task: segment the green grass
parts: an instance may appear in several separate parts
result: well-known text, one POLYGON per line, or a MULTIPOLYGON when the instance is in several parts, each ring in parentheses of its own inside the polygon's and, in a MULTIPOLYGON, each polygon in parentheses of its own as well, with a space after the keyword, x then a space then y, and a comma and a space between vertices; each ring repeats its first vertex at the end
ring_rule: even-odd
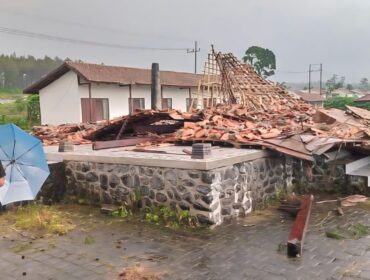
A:
MULTIPOLYGON (((22 95, 15 95, 17 96, 12 103, 0 104, 0 124, 14 123, 21 128, 25 130, 30 130, 33 125, 37 125, 40 123, 32 123, 27 120, 27 102, 22 95)), ((0 92, 0 99, 3 99, 4 94, 9 94, 0 92)), ((8 98, 4 97, 4 99, 10 99, 8 98)))
POLYGON ((369 226, 363 224, 358 222, 354 223, 351 223, 349 227, 344 228, 339 226, 335 229, 330 231, 326 231, 326 237, 339 240, 344 239, 359 239, 366 236, 370 234, 370 230, 369 226))
POLYGON ((20 207, 15 211, 6 213, 8 219, 14 223, 14 227, 18 229, 27 231, 34 232, 41 235, 49 235, 51 234, 64 235, 75 227, 70 220, 66 217, 64 213, 52 206, 49 206, 37 204, 32 204, 24 207, 20 207))
POLYGON ((355 102, 355 98, 351 97, 342 97, 338 96, 336 97, 328 98, 328 99, 324 101, 324 107, 327 108, 335 108, 339 109, 344 110, 346 109, 346 105, 353 106, 365 109, 370 110, 370 102, 355 102))
POLYGON ((16 88, 6 89, 0 88, 0 99, 16 99, 23 98, 24 96, 21 89, 16 88))
POLYGON ((340 233, 337 231, 328 231, 325 233, 328 238, 336 239, 338 240, 345 239, 345 236, 344 236, 340 233))
POLYGON ((354 238, 357 239, 367 236, 369 233, 369 227, 360 223, 356 223, 352 225, 351 224, 350 230, 354 238))
POLYGON ((15 245, 17 246, 12 247, 12 251, 15 253, 20 253, 24 251, 28 250, 32 248, 31 244, 28 242, 26 243, 22 243, 15 245))

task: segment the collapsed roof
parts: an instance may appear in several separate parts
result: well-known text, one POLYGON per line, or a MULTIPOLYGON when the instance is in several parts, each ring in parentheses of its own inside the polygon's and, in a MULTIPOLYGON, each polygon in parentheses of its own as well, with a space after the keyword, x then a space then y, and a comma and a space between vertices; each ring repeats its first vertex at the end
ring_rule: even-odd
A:
MULTIPOLYGON (((236 147, 262 147, 278 151, 301 159, 313 161, 315 155, 320 155, 335 147, 344 146, 357 150, 370 151, 370 112, 366 110, 348 106, 347 111, 335 109, 316 109, 311 105, 301 100, 293 98, 285 89, 265 80, 255 72, 251 66, 243 64, 231 54, 214 53, 219 73, 217 80, 220 81, 218 97, 224 103, 214 106, 212 101, 208 108, 190 113, 184 113, 175 110, 165 111, 142 110, 130 116, 125 116, 101 125, 89 126, 80 130, 81 125, 76 125, 69 129, 67 133, 54 133, 60 128, 41 127, 35 128, 35 134, 43 139, 46 144, 54 144, 64 139, 68 139, 76 144, 87 141, 118 140, 147 135, 155 136, 150 142, 191 143, 196 142, 210 142, 220 144, 230 144, 236 147)), ((208 88, 210 78, 201 80, 201 84, 208 80, 208 88)), ((142 138, 145 143, 148 138, 142 138)), ((212 78, 216 77, 211 72, 212 78)), ((141 143, 139 139, 136 143, 141 143)))

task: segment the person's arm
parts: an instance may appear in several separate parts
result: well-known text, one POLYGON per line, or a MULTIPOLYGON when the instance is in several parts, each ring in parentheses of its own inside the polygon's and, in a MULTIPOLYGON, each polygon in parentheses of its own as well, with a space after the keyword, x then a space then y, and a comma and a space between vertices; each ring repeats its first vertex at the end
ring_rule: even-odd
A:
POLYGON ((0 160, 0 187, 2 187, 5 183, 5 171, 1 162, 0 160))

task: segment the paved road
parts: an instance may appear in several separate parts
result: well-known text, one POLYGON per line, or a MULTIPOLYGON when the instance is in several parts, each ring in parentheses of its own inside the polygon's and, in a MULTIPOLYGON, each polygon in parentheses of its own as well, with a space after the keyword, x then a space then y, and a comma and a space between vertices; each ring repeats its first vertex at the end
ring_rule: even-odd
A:
POLYGON ((324 236, 323 229, 331 228, 357 221, 370 226, 370 211, 365 209, 353 208, 346 210, 345 217, 330 217, 322 228, 314 225, 323 218, 322 212, 314 211, 309 231, 307 235, 303 257, 298 260, 286 259, 284 248, 279 252, 280 243, 286 241, 292 221, 288 217, 282 222, 281 214, 275 211, 267 215, 248 217, 230 225, 193 233, 177 232, 142 223, 112 221, 105 217, 80 215, 80 225, 66 236, 44 238, 31 241, 19 235, 5 236, 0 240, 1 244, 0 265, 1 280, 13 279, 69 279, 116 279, 117 275, 125 267, 141 264, 147 269, 163 273, 163 278, 172 280, 225 279, 370 279, 370 236, 355 240, 334 240, 324 236), (88 235, 91 244, 85 244, 85 239, 88 235))

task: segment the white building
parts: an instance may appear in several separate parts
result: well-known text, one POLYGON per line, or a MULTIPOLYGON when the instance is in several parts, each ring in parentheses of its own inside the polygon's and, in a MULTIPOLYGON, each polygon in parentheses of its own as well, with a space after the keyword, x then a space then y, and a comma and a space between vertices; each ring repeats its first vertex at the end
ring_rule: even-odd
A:
MULTIPOLYGON (((113 118, 128 114, 138 108, 145 109, 151 109, 151 70, 134 68, 109 66, 66 61, 59 67, 24 89, 24 93, 38 93, 40 97, 41 119, 42 124, 57 124, 95 121, 113 118)), ((197 91, 198 82, 201 76, 196 74, 170 71, 160 71, 162 103, 163 109, 172 108, 187 111, 191 103, 191 94, 197 91)))

